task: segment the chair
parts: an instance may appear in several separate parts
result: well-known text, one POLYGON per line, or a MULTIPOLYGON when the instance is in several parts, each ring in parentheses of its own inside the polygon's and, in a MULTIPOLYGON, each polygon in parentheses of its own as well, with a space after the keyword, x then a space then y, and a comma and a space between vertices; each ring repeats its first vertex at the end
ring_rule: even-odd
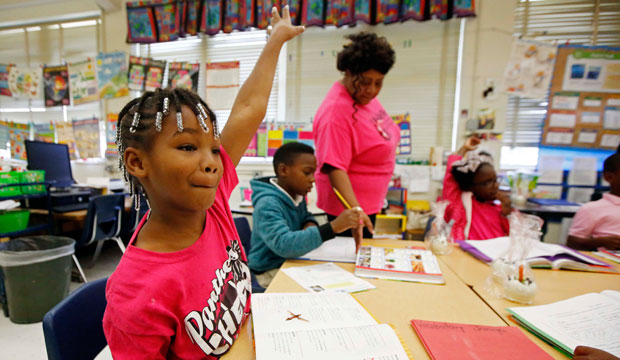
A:
MULTIPOLYGON (((81 238, 76 241, 76 247, 85 247, 97 241, 97 246, 90 266, 93 266, 100 253, 104 241, 109 240, 115 240, 122 252, 126 249, 119 236, 121 228, 121 221, 124 208, 124 194, 112 194, 92 197, 89 202, 83 230, 81 238)), ((83 271, 75 255, 73 255, 73 259, 84 282, 87 281, 83 271)))
MULTIPOLYGON (((247 218, 243 217, 234 218, 235 226, 240 237, 241 242, 247 257, 251 249, 251 230, 247 218)), ((254 273, 251 273, 252 291, 254 293, 262 293, 266 290, 258 283, 254 273)))
POLYGON ((52 360, 93 359, 104 349, 107 343, 103 330, 102 321, 107 302, 105 296, 107 277, 84 284, 48 312, 43 319, 43 329, 48 359, 52 360))
POLYGON ((135 231, 139 223, 149 209, 146 199, 144 195, 140 194, 140 209, 139 214, 135 208, 133 202, 129 213, 125 213, 123 220, 121 223, 121 230, 120 235, 121 239, 129 241, 131 237, 135 231))

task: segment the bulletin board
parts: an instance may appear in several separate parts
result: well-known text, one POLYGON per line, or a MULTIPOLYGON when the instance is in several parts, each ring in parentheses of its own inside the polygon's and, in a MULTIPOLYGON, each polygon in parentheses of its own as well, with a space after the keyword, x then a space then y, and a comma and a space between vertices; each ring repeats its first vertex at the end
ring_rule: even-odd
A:
POLYGON ((601 46, 595 47, 576 45, 559 46, 549 94, 547 113, 544 126, 542 145, 551 146, 613 150, 617 148, 620 142, 620 48, 614 48, 601 46))

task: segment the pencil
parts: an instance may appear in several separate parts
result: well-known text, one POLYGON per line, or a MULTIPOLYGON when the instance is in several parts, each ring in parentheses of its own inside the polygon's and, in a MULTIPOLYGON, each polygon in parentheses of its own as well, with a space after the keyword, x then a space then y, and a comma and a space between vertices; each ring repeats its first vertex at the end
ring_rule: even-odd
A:
POLYGON ((332 187, 332 188, 334 192, 341 202, 345 208, 350 209, 351 209, 351 207, 344 197, 341 194, 335 187, 332 187))

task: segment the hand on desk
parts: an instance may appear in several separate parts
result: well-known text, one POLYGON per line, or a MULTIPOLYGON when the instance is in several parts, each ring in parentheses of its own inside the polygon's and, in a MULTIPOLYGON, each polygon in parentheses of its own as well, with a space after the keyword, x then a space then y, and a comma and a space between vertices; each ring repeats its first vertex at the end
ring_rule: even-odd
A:
POLYGON ((574 351, 574 355, 573 360, 620 360, 620 358, 601 350, 595 348, 584 346, 577 346, 574 351))
POLYGON ((352 233, 355 240, 356 246, 356 253, 359 249, 363 238, 363 227, 367 227, 370 233, 374 235, 374 228, 372 222, 368 216, 364 213, 361 213, 361 221, 362 221, 358 226, 357 228, 352 229, 352 233))

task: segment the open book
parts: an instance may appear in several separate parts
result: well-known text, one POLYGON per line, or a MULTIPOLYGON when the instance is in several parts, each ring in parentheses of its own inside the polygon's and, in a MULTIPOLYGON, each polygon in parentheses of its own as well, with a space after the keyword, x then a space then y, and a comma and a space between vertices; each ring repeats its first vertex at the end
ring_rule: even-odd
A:
MULTIPOLYGON (((556 244, 537 242, 535 246, 529 252, 527 256, 527 262, 534 268, 541 268, 564 269, 586 271, 604 272, 619 273, 612 265, 583 254, 568 247, 556 244)), ((510 237, 500 237, 495 239, 471 241, 459 241, 460 247, 482 261, 489 263, 505 254, 510 246, 510 237)))
POLYGON ((611 260, 617 263, 620 263, 620 251, 618 250, 610 250, 606 249, 603 247, 599 247, 595 253, 599 256, 609 260, 611 260))
POLYGON ((546 305, 508 308, 515 321, 539 337, 571 356, 575 347, 579 345, 588 346, 604 350, 620 358, 620 291, 605 290, 600 293, 590 293, 546 305))
POLYGON ((366 310, 348 293, 266 293, 252 295, 253 325, 257 360, 309 359, 334 360, 354 359, 405 360, 409 357, 394 330, 388 324, 378 324, 366 310))
POLYGON ((431 251, 420 248, 394 248, 382 247, 362 246, 358 252, 355 271, 355 275, 362 277, 386 279, 443 284, 445 283, 438 263, 436 258, 431 251))

